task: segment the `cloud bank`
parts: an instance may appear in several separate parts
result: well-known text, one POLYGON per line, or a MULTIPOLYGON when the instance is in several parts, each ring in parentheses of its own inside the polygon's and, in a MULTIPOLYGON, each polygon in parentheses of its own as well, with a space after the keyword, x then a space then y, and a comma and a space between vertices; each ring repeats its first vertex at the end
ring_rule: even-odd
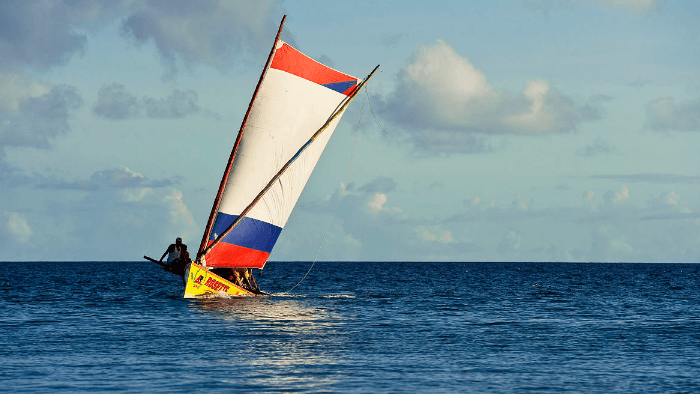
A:
POLYGON ((175 119, 201 112, 196 91, 191 90, 183 91, 175 88, 166 98, 157 99, 146 96, 139 100, 133 93, 128 92, 124 86, 117 83, 105 85, 98 91, 97 101, 92 109, 94 115, 103 118, 113 120, 121 120, 145 116, 149 118, 166 119, 175 119))
POLYGON ((126 167, 119 168, 96 171, 87 179, 72 181, 47 180, 33 185, 41 189, 52 189, 50 195, 41 199, 41 203, 28 210, 0 210, 0 248, 15 259, 76 260, 98 260, 107 257, 117 260, 135 260, 144 254, 155 255, 163 250, 153 250, 154 242, 166 245, 179 235, 190 243, 196 242, 201 233, 181 191, 173 187, 176 182, 169 180, 153 180, 126 167))
POLYGON ((56 1, 42 2, 12 0, 0 2, 0 54, 0 69, 23 69, 27 66, 41 70, 65 63, 73 56, 85 50, 87 43, 87 33, 96 29, 97 25, 107 25, 109 21, 119 19, 123 33, 138 43, 153 42, 171 73, 175 71, 175 60, 180 59, 187 65, 202 63, 222 69, 230 63, 232 54, 238 53, 242 50, 257 51, 260 45, 269 43, 269 31, 273 31, 278 21, 271 19, 282 3, 277 0, 261 0, 252 2, 243 0, 203 0, 195 2, 184 0, 161 1, 153 0, 134 1, 126 0, 100 1, 56 1))
POLYGON ((51 86, 42 83, 31 81, 15 73, 0 74, 0 83, 7 82, 0 94, 0 149, 11 147, 17 147, 48 148, 55 139, 66 134, 69 129, 69 111, 77 109, 82 105, 82 98, 74 87, 66 85, 59 85, 51 86))
MULTIPOLYGON (((0 2, 0 137, 0 179, 6 182, 17 170, 4 161, 5 149, 11 147, 50 148, 56 140, 70 131, 69 121, 71 113, 82 105, 82 97, 74 86, 40 82, 38 74, 59 67, 86 50, 89 35, 114 22, 120 23, 124 36, 139 44, 152 42, 168 67, 167 75, 174 76, 177 71, 176 62, 180 61, 186 65, 205 64, 224 70, 240 53, 266 51, 269 46, 269 31, 273 31, 278 21, 272 19, 282 1, 266 0, 251 2, 240 0, 203 0, 196 3, 180 0, 164 2, 152 0, 138 1, 125 0, 103 1, 31 1, 9 0, 0 2)), ((145 116, 151 118, 181 118, 201 111, 196 92, 175 90, 165 98, 144 97, 139 99, 119 85, 111 84, 100 90, 97 103, 93 108, 95 115, 112 120, 145 116)))
POLYGON ((131 12, 122 25, 123 32, 139 43, 154 42, 165 64, 170 67, 170 75, 176 74, 176 60, 180 59, 187 65, 202 63, 210 65, 222 70, 231 62, 231 55, 238 53, 242 49, 256 52, 262 49, 261 43, 269 43, 269 32, 274 30, 278 21, 273 21, 271 17, 282 1, 270 0, 247 1, 243 0, 206 0, 194 2, 183 0, 166 1, 148 0, 131 4, 131 12))
POLYGON ((27 222, 26 216, 22 213, 18 212, 10 212, 0 211, 0 233, 13 242, 22 245, 28 244, 34 234, 33 231, 27 222))
POLYGON ((612 147, 606 142, 599 137, 590 145, 588 145, 581 149, 576 151, 578 155, 584 157, 590 157, 601 156, 609 154, 615 152, 615 148, 612 147))
POLYGON ((691 176, 679 174, 649 173, 640 173, 638 174, 618 174, 598 175, 594 175, 587 177, 593 179, 605 179, 623 182, 641 182, 653 184, 667 184, 671 183, 684 184, 696 184, 700 183, 700 176, 691 176))
POLYGON ((674 104, 674 99, 670 97, 665 97, 654 100, 648 103, 646 109, 646 114, 647 118, 646 127, 653 130, 660 131, 674 130, 677 131, 700 131, 700 100, 691 101, 678 104, 674 104))
POLYGON ((59 179, 44 179, 36 182, 35 187, 42 189, 95 191, 102 190, 122 190, 129 189, 160 188, 168 186, 172 186, 177 182, 167 179, 155 180, 151 180, 139 173, 133 171, 126 167, 122 166, 114 169, 97 171, 92 174, 88 180, 83 180, 67 181, 59 179))
POLYGON ((617 10, 625 12, 631 15, 645 15, 657 9, 659 5, 658 0, 524 0, 523 2, 526 8, 537 11, 549 12, 556 8, 560 8, 569 7, 574 4, 585 4, 590 6, 599 7, 612 10, 617 10))
POLYGON ((473 153, 493 150, 491 146, 483 140, 483 136, 508 134, 519 135, 539 135, 571 131, 582 121, 600 119, 602 112, 601 103, 610 98, 598 96, 579 106, 569 97, 550 86, 549 82, 542 80, 527 81, 523 90, 518 94, 495 90, 487 81, 485 74, 454 50, 449 44, 440 40, 435 44, 422 47, 409 63, 399 73, 394 91, 378 102, 383 116, 406 131, 407 137, 416 149, 425 151, 473 153))
POLYGON ((580 1, 591 4, 620 9, 632 13, 648 13, 656 9, 658 6, 657 0, 578 0, 580 1))

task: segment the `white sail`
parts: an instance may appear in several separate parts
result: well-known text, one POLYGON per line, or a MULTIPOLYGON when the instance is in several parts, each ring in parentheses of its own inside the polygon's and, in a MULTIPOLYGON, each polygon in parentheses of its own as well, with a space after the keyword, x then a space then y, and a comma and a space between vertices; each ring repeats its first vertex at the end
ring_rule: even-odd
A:
MULTIPOLYGON (((241 132, 240 141, 226 182, 213 226, 208 236, 209 244, 226 230, 230 225, 279 171, 329 118, 358 86, 358 79, 339 72, 311 59, 282 41, 277 41, 271 63, 262 80, 259 90, 252 103, 249 117, 241 132)), ((325 147, 342 115, 342 112, 309 147, 305 150, 232 231, 209 251, 206 257, 207 267, 239 267, 262 268, 287 221, 325 147)))

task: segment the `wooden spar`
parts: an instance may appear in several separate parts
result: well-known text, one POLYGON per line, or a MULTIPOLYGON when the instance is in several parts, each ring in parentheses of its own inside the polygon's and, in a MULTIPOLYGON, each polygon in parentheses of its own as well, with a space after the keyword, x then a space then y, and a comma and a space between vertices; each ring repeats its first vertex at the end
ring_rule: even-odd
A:
POLYGON ((169 265, 162 262, 163 261, 156 260, 147 256, 144 255, 143 258, 149 261, 153 262, 157 264, 162 268, 169 271, 170 270, 170 266, 169 265))
POLYGON ((173 267, 170 265, 154 259, 144 255, 143 258, 149 261, 153 262, 157 264, 164 270, 177 275, 174 271, 173 273, 173 267))
POLYGON ((232 230, 247 214, 290 166, 313 141, 330 125, 332 121, 340 115, 369 80, 380 66, 378 65, 367 77, 353 92, 345 101, 343 105, 338 108, 329 118, 322 127, 317 130, 312 136, 289 160, 269 182, 255 198, 228 227, 225 231, 220 234, 215 240, 198 255, 198 261, 204 258, 225 236, 229 234, 232 230))
POLYGON ((205 248, 210 234, 226 183, 229 176, 232 164, 242 137, 243 132, 258 92, 276 49, 277 44, 287 15, 284 15, 281 22, 273 45, 264 68, 262 72, 255 90, 244 117, 232 150, 215 199, 212 208, 200 245, 197 256, 199 257, 205 248))

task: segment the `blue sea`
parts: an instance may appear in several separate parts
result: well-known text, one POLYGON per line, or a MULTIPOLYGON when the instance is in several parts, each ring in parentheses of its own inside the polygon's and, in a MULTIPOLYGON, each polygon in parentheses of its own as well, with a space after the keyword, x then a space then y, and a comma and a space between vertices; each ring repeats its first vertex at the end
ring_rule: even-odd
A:
POLYGON ((562 392, 603 393, 700 393, 700 264, 650 264, 318 262, 294 292, 287 292, 308 272, 311 262, 270 262, 257 282, 270 296, 211 300, 182 300, 181 279, 146 261, 118 262, 2 263, 0 310, 0 392, 133 392, 137 393, 292 392, 408 392, 539 393, 562 392))

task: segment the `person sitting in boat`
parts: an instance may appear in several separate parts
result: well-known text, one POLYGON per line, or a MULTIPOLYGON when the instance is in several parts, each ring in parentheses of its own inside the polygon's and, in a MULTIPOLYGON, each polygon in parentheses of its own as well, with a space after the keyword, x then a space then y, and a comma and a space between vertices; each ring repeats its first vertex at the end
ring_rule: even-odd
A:
POLYGON ((251 267, 245 270, 245 278, 249 285, 251 289, 255 292, 259 292, 259 288, 254 278, 251 267))
POLYGON ((162 256, 159 261, 163 262, 162 261, 166 254, 168 255, 167 264, 171 266, 170 271, 183 277, 186 266, 190 261, 189 256, 186 245, 182 243, 182 239, 177 236, 175 244, 171 244, 167 249, 162 256))
POLYGON ((243 286, 241 279, 241 277, 237 269, 232 269, 232 282, 238 286, 241 287, 243 286))
POLYGON ((257 284, 254 279, 252 273, 252 268, 239 268, 234 271, 236 276, 236 284, 245 289, 249 290, 253 292, 258 292, 259 290, 257 284))
POLYGON ((252 275, 252 270, 249 268, 231 268, 228 275, 227 279, 236 285, 245 289, 255 292, 259 291, 259 290, 252 275))

